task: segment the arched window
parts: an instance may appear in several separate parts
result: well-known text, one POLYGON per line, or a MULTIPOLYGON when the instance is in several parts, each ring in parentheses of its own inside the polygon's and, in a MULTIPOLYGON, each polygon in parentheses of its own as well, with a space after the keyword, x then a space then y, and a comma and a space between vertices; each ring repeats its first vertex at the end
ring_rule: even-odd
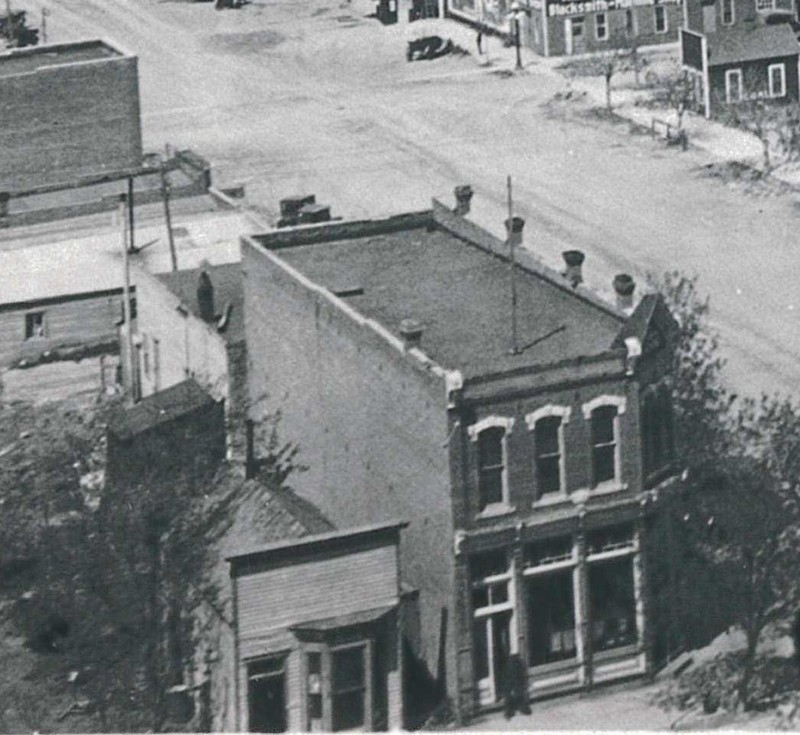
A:
POLYGON ((493 416, 482 420, 468 429, 472 441, 477 443, 478 498, 479 512, 483 512, 488 506, 507 505, 509 501, 507 477, 507 455, 506 446, 507 436, 513 425, 513 419, 493 416))
POLYGON ((583 405, 584 416, 590 423, 592 475, 592 486, 596 487, 604 483, 619 482, 621 473, 620 448, 620 433, 619 416, 625 412, 625 398, 617 396, 601 396, 583 405))
POLYGON ((566 492, 565 465, 564 461, 565 445, 563 433, 565 424, 569 421, 570 411, 568 407, 548 405, 526 416, 526 422, 533 435, 535 482, 535 500, 540 500, 543 496, 566 492))

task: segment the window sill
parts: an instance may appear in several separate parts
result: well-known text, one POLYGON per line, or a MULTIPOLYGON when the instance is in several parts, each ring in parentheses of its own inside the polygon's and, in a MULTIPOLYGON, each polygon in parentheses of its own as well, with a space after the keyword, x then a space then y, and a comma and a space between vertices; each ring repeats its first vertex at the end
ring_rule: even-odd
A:
POLYGON ((550 493, 545 495, 533 502, 532 506, 534 509, 554 506, 564 504, 570 502, 570 496, 564 492, 560 492, 558 493, 550 493))
POLYGON ((476 518, 480 520, 485 519, 500 517, 512 514, 516 512, 516 507, 505 504, 496 503, 488 506, 482 511, 477 514, 476 518))
POLYGON ((571 501, 577 505, 585 503, 590 498, 599 496, 608 495, 624 491, 628 489, 628 484, 615 481, 609 481, 592 488, 583 488, 570 493, 568 497, 571 501))

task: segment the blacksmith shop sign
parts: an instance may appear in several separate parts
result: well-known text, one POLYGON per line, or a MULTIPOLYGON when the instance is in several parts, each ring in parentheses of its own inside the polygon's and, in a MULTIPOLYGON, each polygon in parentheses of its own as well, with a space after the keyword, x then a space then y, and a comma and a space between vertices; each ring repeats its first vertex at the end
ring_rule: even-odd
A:
POLYGON ((629 8, 636 6, 671 5, 678 5, 682 0, 583 0, 581 1, 559 3, 553 2, 548 2, 548 15, 552 17, 572 15, 580 15, 598 12, 603 12, 629 8))

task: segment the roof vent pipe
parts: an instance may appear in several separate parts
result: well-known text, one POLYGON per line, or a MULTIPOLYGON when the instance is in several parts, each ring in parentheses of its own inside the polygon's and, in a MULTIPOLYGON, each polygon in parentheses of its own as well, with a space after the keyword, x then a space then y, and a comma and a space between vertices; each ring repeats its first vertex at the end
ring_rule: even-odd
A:
POLYGON ((515 247, 521 246, 522 242, 522 234, 525 223, 524 218, 516 216, 510 218, 505 220, 505 225, 507 233, 507 241, 510 247, 512 245, 515 247))
POLYGON ((463 216, 469 213, 471 208, 471 200, 474 193, 470 185, 460 185, 455 187, 454 191, 456 203, 454 213, 458 215, 463 216))
POLYGON ((199 314, 200 318, 207 322, 211 322, 215 320, 214 307, 214 291, 210 276, 204 267, 200 273, 198 281, 197 292, 197 299, 199 314))
POLYGON ((424 328, 422 324, 418 321, 413 319, 402 319, 400 326, 400 334, 403 339, 406 349, 411 349, 420 346, 424 328))
POLYGON ((613 287, 616 294, 617 308, 624 311, 633 308, 633 295, 635 288, 635 282, 632 276, 628 274, 617 274, 613 280, 613 287))
POLYGON ((585 259, 585 254, 579 250, 569 250, 563 252, 562 255, 566 266, 564 275, 574 288, 583 282, 582 269, 582 265, 585 259))

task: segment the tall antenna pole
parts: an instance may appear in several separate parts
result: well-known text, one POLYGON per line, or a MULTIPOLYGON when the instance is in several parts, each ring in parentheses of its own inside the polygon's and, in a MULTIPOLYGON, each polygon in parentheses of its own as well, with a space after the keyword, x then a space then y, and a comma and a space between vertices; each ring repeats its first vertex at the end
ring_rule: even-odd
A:
POLYGON ((515 248, 518 235, 515 231, 515 227, 513 211, 512 183, 511 176, 507 175, 507 182, 508 214, 507 227, 507 231, 510 249, 511 289, 511 304, 512 354, 519 354, 518 338, 517 331, 517 302, 515 248))

